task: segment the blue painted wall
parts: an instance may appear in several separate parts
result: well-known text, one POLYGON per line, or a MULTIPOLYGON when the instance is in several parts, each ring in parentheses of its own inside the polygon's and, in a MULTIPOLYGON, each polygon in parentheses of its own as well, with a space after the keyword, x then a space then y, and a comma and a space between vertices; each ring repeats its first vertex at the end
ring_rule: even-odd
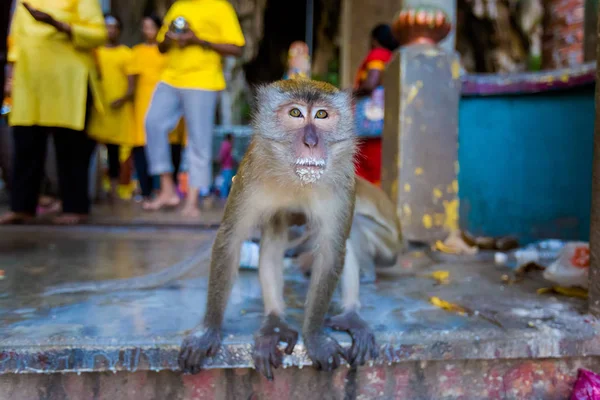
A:
POLYGON ((594 119, 594 85, 574 89, 534 94, 481 97, 464 97, 461 101, 459 113, 459 190, 461 227, 479 235, 517 235, 523 244, 548 237, 588 241, 590 208, 594 119))

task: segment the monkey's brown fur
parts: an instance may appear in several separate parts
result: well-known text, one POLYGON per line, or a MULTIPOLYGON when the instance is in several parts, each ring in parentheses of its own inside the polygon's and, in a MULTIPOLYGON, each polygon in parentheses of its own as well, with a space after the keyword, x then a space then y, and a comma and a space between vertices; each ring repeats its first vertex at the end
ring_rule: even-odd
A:
MULTIPOLYGON (((311 282, 306 304, 302 333, 308 355, 318 369, 331 370, 339 366, 341 356, 353 363, 364 363, 365 352, 359 348, 354 352, 364 357, 349 356, 338 343, 324 332, 325 316, 343 268, 346 248, 354 211, 356 182, 354 170, 354 159, 356 148, 352 114, 351 96, 326 83, 304 80, 288 80, 273 83, 258 90, 253 139, 242 161, 226 206, 224 217, 213 245, 206 312, 203 325, 184 339, 180 354, 180 365, 183 371, 197 373, 206 357, 214 356, 221 345, 221 327, 226 306, 238 268, 241 244, 255 226, 262 228, 259 270, 266 318, 256 336, 254 360, 256 368, 272 380, 272 367, 280 366, 282 355, 276 346, 280 342, 288 342, 287 353, 292 352, 298 335, 284 322, 283 277, 283 261, 290 215, 303 214, 315 243, 311 282)), ((359 329, 368 330, 366 324, 359 329)))

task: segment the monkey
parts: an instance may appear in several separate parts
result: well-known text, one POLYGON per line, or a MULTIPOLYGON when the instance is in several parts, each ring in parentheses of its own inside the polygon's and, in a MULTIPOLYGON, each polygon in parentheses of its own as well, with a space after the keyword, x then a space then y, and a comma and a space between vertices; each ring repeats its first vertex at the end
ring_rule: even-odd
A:
POLYGON ((326 314, 345 264, 346 244, 351 228, 355 204, 356 179, 354 169, 356 150, 356 137, 353 131, 352 95, 327 83, 303 79, 276 81, 258 88, 256 98, 257 108, 253 116, 254 133, 248 149, 241 162, 212 248, 206 310, 203 322, 184 338, 179 352, 179 367, 186 373, 198 374, 205 358, 215 356, 221 345, 224 313, 238 269, 241 245, 255 226, 261 227, 261 234, 258 273, 262 291, 265 317, 255 337, 253 357, 255 368, 269 380, 273 379, 272 369, 281 366, 283 354, 278 347, 279 342, 287 343, 284 353, 291 354, 298 340, 298 334, 285 320, 285 302, 283 296, 283 261, 290 223, 299 215, 303 216, 314 244, 312 270, 301 331, 307 354, 316 369, 330 371, 338 367, 344 358, 352 366, 363 364, 368 356, 376 358, 373 334, 364 321, 341 314, 335 324, 339 329, 353 332, 351 350, 347 353, 336 340, 325 332, 326 314))
MULTIPOLYGON (((261 88, 258 93, 259 107, 254 119, 255 134, 234 182, 226 207, 225 215, 212 248, 207 311, 203 328, 198 327, 184 339, 179 359, 182 371, 197 373, 203 359, 216 353, 220 345, 223 314, 237 270, 241 243, 246 233, 259 226, 262 230, 259 272, 265 306, 265 320, 256 336, 254 356, 255 365, 267 378, 272 379, 272 368, 281 365, 282 355, 277 348, 279 340, 287 343, 286 354, 292 352, 299 335, 284 322, 283 281, 282 263, 285 250, 305 241, 303 253, 311 255, 314 265, 303 330, 309 356, 317 368, 331 370, 338 366, 340 357, 344 358, 352 365, 362 365, 368 357, 377 357, 374 335, 358 314, 359 265, 390 265, 399 229, 393 206, 380 189, 354 176, 355 137, 352 131, 351 95, 326 84, 293 80, 280 82, 261 88), (340 274, 344 313, 324 321, 324 317, 340 274), (337 342, 321 331, 325 322, 332 328, 348 332, 352 338, 352 345, 347 355, 337 342), (304 225, 310 227, 300 239, 288 240, 286 233, 288 225, 304 225), (349 256, 345 257, 346 246, 349 256)), ((159 272, 140 277, 114 281, 64 285, 47 290, 45 294, 93 292, 127 289, 144 289, 159 286, 186 274, 206 256, 206 249, 200 249, 191 258, 159 272)))

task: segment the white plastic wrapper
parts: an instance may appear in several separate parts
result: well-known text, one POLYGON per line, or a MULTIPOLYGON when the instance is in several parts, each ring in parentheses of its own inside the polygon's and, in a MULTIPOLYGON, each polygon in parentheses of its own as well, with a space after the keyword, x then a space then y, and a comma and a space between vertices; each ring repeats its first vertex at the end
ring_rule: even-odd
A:
POLYGON ((544 278, 560 286, 567 287, 580 287, 586 289, 588 288, 589 254, 589 244, 586 242, 567 242, 559 253, 559 257, 546 268, 543 274, 544 278))

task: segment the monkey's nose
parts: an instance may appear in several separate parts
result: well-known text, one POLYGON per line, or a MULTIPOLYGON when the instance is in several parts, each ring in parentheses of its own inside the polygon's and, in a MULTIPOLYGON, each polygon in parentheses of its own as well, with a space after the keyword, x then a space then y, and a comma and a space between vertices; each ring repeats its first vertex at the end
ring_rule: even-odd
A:
POLYGON ((310 124, 305 128, 304 135, 304 144, 310 148, 317 146, 318 142, 318 135, 316 132, 315 127, 310 124))

